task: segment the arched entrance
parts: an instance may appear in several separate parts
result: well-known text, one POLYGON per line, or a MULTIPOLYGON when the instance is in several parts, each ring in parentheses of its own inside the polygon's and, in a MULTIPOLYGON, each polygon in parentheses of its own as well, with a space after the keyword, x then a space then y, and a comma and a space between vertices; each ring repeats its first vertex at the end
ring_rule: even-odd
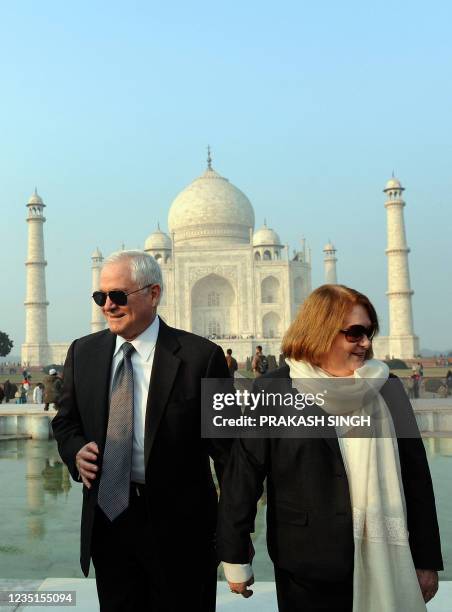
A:
POLYGON ((230 282, 224 278, 216 274, 211 274, 196 282, 191 291, 191 307, 192 329, 193 333, 206 337, 220 338, 237 334, 238 327, 236 294, 230 282))
POLYGON ((280 327, 280 319, 279 315, 273 312, 268 312, 263 318, 263 334, 265 338, 273 338, 281 336, 280 327))

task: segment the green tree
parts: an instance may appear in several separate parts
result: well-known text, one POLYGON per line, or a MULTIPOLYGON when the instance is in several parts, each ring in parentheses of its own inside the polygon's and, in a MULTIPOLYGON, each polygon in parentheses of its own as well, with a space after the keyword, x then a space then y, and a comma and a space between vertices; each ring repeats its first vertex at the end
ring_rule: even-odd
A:
POLYGON ((5 332, 0 331, 0 358, 9 354, 12 348, 14 343, 13 342, 5 332))

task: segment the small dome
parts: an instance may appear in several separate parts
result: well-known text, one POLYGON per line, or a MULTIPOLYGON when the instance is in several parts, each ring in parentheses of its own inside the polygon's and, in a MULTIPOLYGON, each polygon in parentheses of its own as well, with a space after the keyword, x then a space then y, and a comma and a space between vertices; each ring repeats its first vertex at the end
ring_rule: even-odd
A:
POLYGON ((336 249, 332 242, 330 242, 326 244, 323 250, 324 252, 327 251, 336 251, 336 249))
POLYGON ((394 189, 400 190, 404 190, 400 182, 397 178, 393 176, 392 178, 387 181, 384 191, 386 192, 386 191, 394 189))
POLYGON ((92 254, 91 258, 94 259, 103 259, 102 253, 100 251, 98 246, 92 254))
POLYGON ((281 246, 281 242, 279 237, 277 233, 272 229, 267 227, 267 226, 264 222, 264 226, 255 232, 253 236, 253 246, 281 246))
POLYGON ((44 205, 42 198, 38 195, 36 187, 35 190, 33 194, 29 199, 28 201, 28 205, 44 205))
POLYGON ((167 234, 163 232, 158 228, 157 230, 150 234, 146 240, 144 249, 145 251, 156 250, 171 250, 172 246, 171 240, 167 234))

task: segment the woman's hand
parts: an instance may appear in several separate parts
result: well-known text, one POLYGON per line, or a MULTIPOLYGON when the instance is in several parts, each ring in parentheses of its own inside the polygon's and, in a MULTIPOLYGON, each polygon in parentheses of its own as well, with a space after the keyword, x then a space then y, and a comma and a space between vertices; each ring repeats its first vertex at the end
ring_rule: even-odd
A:
POLYGON ((424 600, 426 603, 432 599, 435 595, 438 589, 438 576, 437 571, 433 570, 416 569, 417 576, 424 600))

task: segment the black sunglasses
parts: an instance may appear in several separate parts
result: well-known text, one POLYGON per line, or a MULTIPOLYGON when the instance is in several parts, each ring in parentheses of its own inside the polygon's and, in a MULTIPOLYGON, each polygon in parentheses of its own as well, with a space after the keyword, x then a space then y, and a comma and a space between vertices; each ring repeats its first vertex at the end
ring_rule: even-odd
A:
POLYGON ((106 304, 107 296, 109 297, 112 302, 119 306, 125 306, 127 303, 127 296, 136 293, 145 289, 152 286, 154 284, 150 284, 133 291, 127 292, 120 290, 115 290, 107 292, 99 291, 95 291, 92 295, 93 300, 98 306, 102 307, 106 304))
POLYGON ((362 341, 365 335, 371 342, 374 336, 376 331, 375 326, 366 327, 361 325, 351 325, 348 329, 340 330, 340 333, 344 334, 347 341, 351 343, 356 343, 362 341))

